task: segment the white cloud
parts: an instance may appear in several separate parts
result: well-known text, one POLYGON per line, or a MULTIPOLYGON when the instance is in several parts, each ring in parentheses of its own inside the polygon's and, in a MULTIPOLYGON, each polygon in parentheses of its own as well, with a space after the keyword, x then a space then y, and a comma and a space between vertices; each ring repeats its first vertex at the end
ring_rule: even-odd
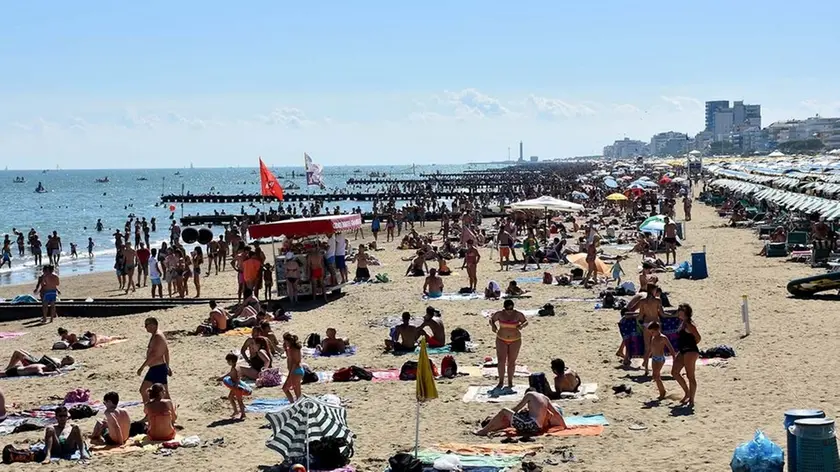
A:
POLYGON ((636 114, 643 112, 639 108, 631 104, 616 104, 611 108, 616 112, 622 114, 636 114))
POLYGON ((551 120, 567 118, 572 118, 597 115, 596 109, 599 105, 591 102, 583 103, 574 103, 558 99, 538 96, 534 95, 530 95, 525 101, 525 107, 538 118, 551 120))
POLYGON ((438 99, 439 103, 453 108, 455 113, 459 115, 473 115, 479 117, 494 117, 503 116, 509 114, 510 110, 501 104, 499 100, 483 93, 473 88, 468 88, 457 92, 445 91, 443 97, 438 99))
POLYGON ((691 97, 683 96, 664 96, 659 97, 666 102, 672 105, 676 110, 681 111, 687 108, 703 109, 704 105, 699 99, 691 97))
POLYGON ((299 128, 308 125, 313 124, 313 122, 307 119, 305 114, 299 109, 291 107, 284 107, 275 109, 267 115, 259 115, 258 119, 267 125, 280 125, 292 128, 299 128))

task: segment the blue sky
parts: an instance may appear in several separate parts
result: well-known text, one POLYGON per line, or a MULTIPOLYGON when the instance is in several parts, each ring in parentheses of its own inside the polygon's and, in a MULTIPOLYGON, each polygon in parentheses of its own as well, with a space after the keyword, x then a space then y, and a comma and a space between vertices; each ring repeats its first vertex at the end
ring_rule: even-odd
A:
POLYGON ((840 39, 834 23, 840 16, 840 1, 812 1, 670 2, 661 1, 531 2, 463 1, 439 2, 247 2, 239 6, 229 2, 197 1, 97 2, 78 0, 71 2, 5 2, 0 20, 0 164, 15 168, 109 168, 249 165, 260 155, 272 165, 301 165, 304 151, 323 164, 449 163, 502 159, 524 139, 526 154, 545 158, 599 153, 604 145, 625 136, 647 140, 656 132, 671 130, 694 133, 703 127, 703 101, 717 98, 762 104, 763 122, 814 115, 840 116, 840 65, 834 58, 840 39))

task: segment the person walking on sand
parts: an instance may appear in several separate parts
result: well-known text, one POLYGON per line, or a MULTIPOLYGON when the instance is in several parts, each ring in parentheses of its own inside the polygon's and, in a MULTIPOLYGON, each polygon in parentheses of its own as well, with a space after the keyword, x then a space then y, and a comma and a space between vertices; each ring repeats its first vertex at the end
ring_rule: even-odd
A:
POLYGON ((150 250, 141 241, 136 252, 138 262, 137 269, 137 279, 136 286, 139 287, 142 279, 142 286, 146 288, 149 272, 149 262, 151 254, 150 250))
POLYGON ((676 358, 676 353, 667 336, 663 335, 660 330, 660 326, 658 322, 653 322, 647 327, 651 334, 650 343, 650 355, 652 366, 653 378, 656 384, 659 393, 658 400, 664 400, 666 393, 661 376, 661 371, 665 363, 665 350, 673 357, 671 358, 676 358))
POLYGON ((479 251, 474 245, 474 241, 471 239, 467 241, 467 249, 465 253, 462 269, 465 267, 468 275, 471 292, 475 292, 477 289, 477 265, 481 258, 479 251))
POLYGON ((57 315, 55 305, 57 296, 60 292, 58 288, 60 283, 59 277, 54 274, 54 266, 48 265, 43 267, 43 273, 39 278, 33 292, 39 293, 42 301, 42 323, 47 323, 47 315, 49 312, 50 318, 50 322, 53 322, 57 315))
POLYGON ((53 231, 52 236, 49 237, 47 244, 47 248, 50 264, 54 266, 58 266, 59 264, 62 249, 61 238, 58 236, 57 231, 53 231))
POLYGON ((283 342, 287 360, 288 376, 282 387, 290 403, 296 402, 301 396, 301 385, 303 376, 305 371, 301 365, 301 352, 302 346, 297 336, 287 332, 283 336, 283 342))
POLYGON ((164 398, 169 399, 168 377, 172 375, 170 365, 170 356, 168 347, 164 336, 159 330, 158 319, 151 317, 146 319, 144 324, 147 332, 151 334, 151 337, 147 347, 146 359, 136 373, 139 377, 147 366, 148 370, 140 387, 140 393, 144 404, 149 403, 149 389, 155 384, 159 384, 163 386, 163 390, 164 398))
POLYGON ((697 386, 695 374, 696 363, 699 357, 699 352, 698 343, 702 340, 697 328, 692 319, 693 311, 690 305, 686 304, 680 304, 677 313, 682 322, 678 332, 678 340, 679 352, 675 358, 671 373, 674 378, 682 388, 685 394, 680 404, 694 407, 697 386), (683 378, 681 372, 684 368, 688 382, 683 378))
POLYGON ((122 252, 124 260, 125 274, 126 278, 125 291, 127 295, 129 291, 136 292, 136 286, 134 280, 134 275, 137 264, 137 252, 132 247, 131 242, 126 242, 122 252))

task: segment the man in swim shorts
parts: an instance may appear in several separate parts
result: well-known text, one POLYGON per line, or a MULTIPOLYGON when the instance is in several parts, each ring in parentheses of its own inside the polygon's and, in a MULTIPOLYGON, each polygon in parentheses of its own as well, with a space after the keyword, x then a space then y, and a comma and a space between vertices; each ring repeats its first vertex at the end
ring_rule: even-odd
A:
POLYGON ((423 294, 429 298, 439 298, 443 295, 444 283, 442 278, 437 275, 436 269, 432 268, 429 271, 429 275, 425 279, 423 287, 423 294))
POLYGON ((42 323, 47 323, 47 315, 49 312, 50 318, 50 322, 53 322, 57 315, 55 305, 57 297, 60 292, 58 288, 60 281, 58 276, 54 274, 54 268, 51 264, 43 267, 43 272, 39 279, 33 292, 39 292, 42 302, 42 323))
POLYGON ((391 351, 397 353, 412 352, 416 349, 416 345, 422 330, 410 324, 411 316, 409 312, 402 313, 402 324, 392 329, 390 338, 385 340, 385 347, 386 351, 391 351))
POLYGON ((313 300, 317 295, 319 286, 323 295, 324 301, 327 301, 327 296, 325 288, 324 275, 324 256, 320 250, 316 247, 312 247, 307 256, 307 263, 309 270, 309 280, 311 285, 313 300))
POLYGON ((149 402, 148 392, 152 385, 156 384, 160 384, 164 386, 164 394, 167 399, 169 398, 168 384, 168 376, 172 376, 172 372, 169 366, 169 352, 165 337, 158 329, 158 322, 156 318, 151 317, 146 319, 144 324, 146 330, 151 336, 147 349, 146 358, 144 362, 136 372, 139 377, 147 366, 148 370, 140 387, 140 393, 144 404, 149 402))
POLYGON ((106 445, 111 446, 121 446, 125 444, 129 437, 131 422, 128 412, 123 408, 119 408, 119 395, 115 392, 109 392, 105 394, 103 403, 105 406, 104 419, 96 422, 91 437, 92 441, 100 441, 106 445))
POLYGON ((670 256, 673 255, 673 264, 676 264, 676 249, 677 243, 676 224, 668 217, 664 217, 664 229, 663 242, 665 243, 666 257, 666 265, 671 264, 670 260, 670 256))
POLYGON ((68 421, 70 418, 69 412, 66 406, 62 405, 55 409, 55 417, 57 424, 46 428, 44 437, 45 451, 46 455, 41 464, 49 464, 53 456, 65 459, 69 458, 78 452, 80 459, 88 459, 90 457, 79 427, 76 425, 69 425, 68 421))
POLYGON ((495 432, 512 427, 516 430, 516 434, 522 436, 532 436, 541 434, 554 427, 560 427, 566 430, 566 425, 561 413, 552 405, 548 397, 536 392, 528 392, 520 402, 512 409, 504 408, 491 419, 480 429, 472 433, 479 436, 488 436, 495 432))

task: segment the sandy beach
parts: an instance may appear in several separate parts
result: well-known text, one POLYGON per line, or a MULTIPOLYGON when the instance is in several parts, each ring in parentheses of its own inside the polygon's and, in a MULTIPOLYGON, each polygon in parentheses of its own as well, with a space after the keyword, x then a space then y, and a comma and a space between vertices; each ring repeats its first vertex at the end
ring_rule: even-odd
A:
MULTIPOLYGON (((834 357, 840 332, 835 301, 791 300, 784 288, 789 279, 816 274, 806 265, 755 256, 761 246, 751 230, 727 228, 712 208, 697 204, 678 258, 685 261, 705 246, 710 277, 704 280, 674 280, 672 273, 659 275, 673 305, 686 302, 693 306, 703 349, 722 344, 733 346, 738 356, 719 366, 697 366, 697 404, 692 415, 683 415, 673 399, 650 405, 657 394, 652 381, 641 381, 642 370, 623 370, 614 354, 620 342, 617 310, 596 310, 593 302, 554 303, 559 316, 533 319, 524 331, 520 362, 534 371, 550 371, 549 360, 559 357, 580 374, 584 383, 598 383, 598 400, 562 401, 565 416, 603 413, 610 423, 599 437, 536 437, 544 447, 532 460, 551 471, 726 470, 735 447, 761 429, 784 448, 783 412, 792 408, 821 408, 832 418, 837 410, 836 390, 840 383, 829 375, 840 366, 834 357), (572 447, 578 462, 554 465, 544 463, 562 447, 572 447), (744 339, 740 308, 742 296, 748 295, 753 333, 744 339), (622 383, 633 387, 632 395, 614 396, 611 387, 622 383)), ((184 436, 197 435, 205 442, 224 437, 224 445, 176 450, 168 457, 142 452, 94 456, 85 470, 255 470, 281 462, 280 456, 264 446, 270 432, 262 415, 253 414, 242 423, 218 424, 230 414, 226 388, 213 379, 226 372, 225 353, 240 348, 244 338, 227 336, 203 337, 181 336, 169 341, 174 373, 169 382, 184 436)), ((42 327, 20 322, 2 324, 0 331, 26 331, 26 336, 0 341, 0 357, 5 361, 15 349, 25 349, 38 355, 49 353, 58 328, 129 337, 124 343, 73 353, 82 367, 58 378, 27 378, 0 381, 8 405, 29 408, 50 403, 76 387, 88 388, 95 400, 114 389, 125 400, 139 400, 137 368, 143 363, 148 336, 142 322, 148 316, 158 317, 163 331, 192 330, 206 317, 209 308, 200 306, 106 319, 66 318, 42 327)), ((393 242, 376 254, 385 264, 371 271, 389 273, 391 283, 348 287, 342 297, 316 309, 293 310, 292 321, 274 326, 276 334, 289 331, 301 337, 333 327, 359 349, 354 357, 304 359, 316 371, 356 365, 379 369, 400 367, 407 358, 383 353, 381 347, 389 329, 369 325, 408 310, 419 318, 427 305, 421 298, 422 279, 403 277, 407 263, 399 260, 412 252, 396 250, 393 242)), ((362 471, 383 471, 393 453, 414 447, 414 382, 384 382, 322 383, 303 385, 304 394, 335 393, 346 402, 349 424, 357 437, 353 466, 362 471)), ((495 379, 466 376, 438 382, 439 398, 422 407, 421 448, 443 443, 499 443, 499 439, 478 438, 470 434, 480 420, 499 411, 500 404, 465 403, 461 400, 470 385, 494 385, 495 379)), ((479 364, 485 356, 494 356, 494 337, 481 310, 502 308, 499 301, 433 301, 442 314, 447 333, 458 326, 467 329, 479 346, 476 352, 455 356, 460 367, 479 364)), ((63 278, 61 286, 63 299, 119 297, 115 276, 106 273, 63 278)), ((516 301, 519 309, 536 309, 555 297, 594 297, 599 290, 529 284, 532 298, 516 301)), ((502 284, 522 275, 539 276, 542 270, 524 274, 516 268, 502 273, 490 249, 482 249, 479 267, 479 287, 494 279, 502 284)), ((203 279, 203 296, 235 296, 236 285, 232 271, 203 279)), ((0 443, 22 446, 42 438, 41 431, 4 436, 0 443)), ((469 284, 464 270, 445 279, 448 292, 469 284)), ((35 284, 0 287, 0 298, 30 292, 35 284)), ((254 398, 283 397, 280 387, 255 390, 254 398)), ((634 282, 639 257, 634 255, 622 265, 634 282)), ((678 385, 667 375, 665 384, 670 394, 682 396, 678 385)), ((44 470, 70 470, 80 467, 63 461, 44 470)), ((91 433, 94 418, 79 422, 84 433, 91 433)), ((30 470, 37 466, 16 464, 7 470, 30 470)), ((142 417, 141 407, 129 409, 133 419, 142 417)), ((553 267, 553 273, 567 272, 569 267, 553 267)), ((429 223, 424 230, 436 232, 439 226, 429 223)), ((148 297, 147 288, 134 296, 148 297)), ((450 263, 455 271, 461 260, 450 263)))

